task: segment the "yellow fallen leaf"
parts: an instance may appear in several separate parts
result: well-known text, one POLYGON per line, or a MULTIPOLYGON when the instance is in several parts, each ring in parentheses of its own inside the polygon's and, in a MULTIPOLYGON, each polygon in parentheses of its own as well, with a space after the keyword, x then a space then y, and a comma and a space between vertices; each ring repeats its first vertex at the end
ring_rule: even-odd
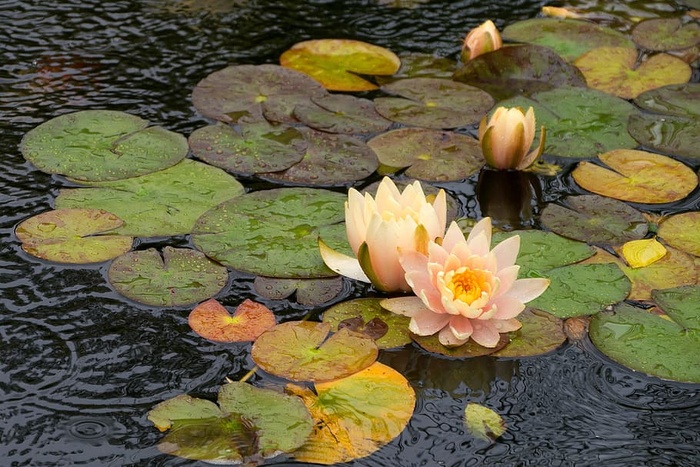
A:
POLYGON ((667 252, 666 248, 654 238, 649 239, 645 239, 630 241, 624 244, 621 249, 621 253, 629 266, 633 268, 638 268, 647 266, 654 263, 664 257, 667 252))

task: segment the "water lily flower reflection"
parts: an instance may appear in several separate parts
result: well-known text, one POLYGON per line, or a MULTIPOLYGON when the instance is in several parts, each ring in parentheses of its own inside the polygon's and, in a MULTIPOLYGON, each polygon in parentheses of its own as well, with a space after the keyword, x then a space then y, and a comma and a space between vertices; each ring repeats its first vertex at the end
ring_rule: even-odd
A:
POLYGON ((439 333, 439 341, 446 346, 459 346, 471 339, 483 346, 493 348, 499 343, 500 333, 515 331, 522 326, 516 318, 525 308, 525 303, 541 295, 549 285, 549 280, 537 278, 517 279, 519 266, 514 264, 519 251, 520 241, 519 236, 513 236, 490 249, 491 237, 491 218, 485 218, 477 223, 466 239, 456 222, 451 224, 441 244, 434 242, 429 243, 427 256, 417 252, 402 254, 401 263, 406 272, 406 279, 417 296, 382 300, 382 306, 394 312, 411 316, 409 330, 417 335, 426 336, 439 333))
POLYGON ((511 169, 522 170, 531 166, 544 151, 546 132, 544 127, 541 128, 540 140, 537 148, 530 152, 530 148, 534 140, 536 124, 534 111, 531 106, 526 113, 519 107, 508 108, 498 107, 489 120, 486 115, 480 122, 479 131, 479 139, 484 157, 488 165, 497 169, 511 169))
POLYGON ((464 40, 461 52, 461 60, 465 62, 485 53, 493 51, 502 47, 502 39, 495 25, 491 20, 488 20, 476 28, 472 29, 467 35, 464 40))
POLYGON ((371 283, 381 291, 390 292, 400 291, 407 292, 411 290, 399 261, 400 254, 411 252, 427 253, 428 242, 444 236, 446 225, 446 195, 442 189, 431 203, 423 192, 420 182, 417 181, 409 185, 401 192, 390 178, 386 177, 380 182, 375 199, 369 194, 363 194, 354 189, 350 189, 345 207, 346 229, 349 243, 357 259, 342 254, 331 249, 319 240, 319 246, 322 258, 328 267, 339 274, 355 279, 371 283))

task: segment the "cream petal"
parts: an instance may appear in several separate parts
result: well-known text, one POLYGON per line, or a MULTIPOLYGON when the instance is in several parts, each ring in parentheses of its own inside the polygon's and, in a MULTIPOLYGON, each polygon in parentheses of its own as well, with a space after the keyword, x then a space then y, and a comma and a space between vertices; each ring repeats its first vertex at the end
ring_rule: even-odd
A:
POLYGON ((536 298, 545 292, 550 283, 550 279, 538 278, 528 278, 516 280, 505 295, 506 296, 516 299, 523 303, 526 303, 536 298))
POLYGON ((460 316, 456 316, 451 318, 449 322, 449 326, 452 332, 457 339, 466 341, 471 336, 473 331, 473 327, 470 319, 460 316))
POLYGON ((471 238, 468 242, 468 246, 474 256, 482 257, 488 254, 490 250, 490 239, 483 233, 475 237, 471 238))
POLYGON ((456 244, 460 242, 464 242, 464 235, 457 223, 453 221, 450 225, 443 239, 442 244, 442 248, 449 252, 456 244))
POLYGON ((500 335, 494 324, 489 321, 480 321, 472 320, 473 330, 471 337, 476 343, 485 347, 492 348, 496 347, 500 339, 500 335))
POLYGON ((451 315, 436 313, 426 308, 417 312, 414 315, 411 319, 409 326, 409 330, 415 334, 422 336, 432 335, 443 329, 449 322, 451 315))
POLYGON ((514 265, 518 255, 520 247, 520 236, 515 235, 501 242, 494 247, 492 251, 496 258, 498 266, 498 270, 514 265))
POLYGON ((330 269, 339 274, 349 278, 369 283, 370 279, 366 275, 362 269, 357 259, 343 254, 334 250, 329 247, 319 238, 318 242, 320 254, 324 262, 330 269))
MULTIPOLYGON (((492 234, 492 228, 491 221, 490 217, 485 217, 475 224, 471 231, 466 239, 467 242, 470 246, 472 241, 482 235, 486 238, 486 243, 490 246, 492 234)), ((489 252, 487 251, 484 255, 489 252)))
POLYGON ((502 269, 498 272, 496 276, 498 279, 498 287, 492 295, 492 299, 495 299, 505 294, 510 289, 517 279, 520 267, 519 265, 515 265, 502 269))
POLYGON ((492 301, 491 306, 495 308, 496 312, 490 317, 499 320, 503 320, 515 318, 517 316, 526 308, 523 302, 511 297, 505 295, 499 297, 492 301))
POLYGON ((447 210, 446 201, 446 192, 441 188, 438 194, 432 204, 434 210, 437 217, 437 232, 432 232, 429 230, 430 233, 435 235, 435 237, 443 237, 445 233, 446 225, 447 210))
POLYGON ((430 262, 435 263, 444 264, 449 254, 442 246, 434 242, 430 242, 428 246, 428 258, 430 258, 430 262))
POLYGON ((522 327, 522 323, 516 319, 498 320, 495 319, 491 321, 494 325, 496 329, 499 333, 504 333, 516 331, 522 327))
POLYGON ((382 221, 373 226, 368 230, 367 243, 373 269, 382 285, 382 289, 388 291, 409 291, 410 289, 405 279, 405 273, 399 262, 399 252, 396 242, 396 237, 400 235, 395 222, 390 222, 382 221))
POLYGON ((426 309, 420 298, 413 296, 408 297, 401 297, 385 299, 380 301, 380 306, 385 309, 393 313, 409 317, 412 317, 419 312, 426 309))

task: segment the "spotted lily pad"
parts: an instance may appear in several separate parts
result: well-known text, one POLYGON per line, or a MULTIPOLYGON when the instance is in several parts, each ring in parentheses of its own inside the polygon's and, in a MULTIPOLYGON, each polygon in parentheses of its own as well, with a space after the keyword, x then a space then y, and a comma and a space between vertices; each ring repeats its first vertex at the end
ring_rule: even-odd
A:
POLYGON ((152 306, 178 306, 192 304, 208 299, 223 289, 227 285, 228 275, 226 268, 210 260, 203 254, 194 250, 166 247, 160 254, 155 248, 127 253, 113 260, 108 272, 108 281, 119 293, 132 300, 152 306))
POLYGON ((673 215, 663 220, 659 226, 658 235, 662 238, 664 242, 673 247, 696 256, 700 256, 700 212, 694 211, 673 215))
POLYGON ((465 424, 470 433, 476 437, 485 440, 494 440, 500 437, 506 432, 505 423, 500 415, 488 408, 475 403, 470 403, 466 406, 464 416, 465 424))
POLYGON ((408 125, 436 129, 446 129, 466 126, 478 122, 489 109, 493 106, 494 102, 490 95, 478 88, 446 79, 428 78, 412 78, 398 81, 382 86, 382 91, 402 97, 384 97, 376 98, 374 102, 378 112, 385 117, 390 120, 408 125))
POLYGON ((280 64, 284 67, 295 69, 310 76, 322 84, 327 89, 337 91, 367 91, 377 89, 377 85, 357 75, 392 75, 400 68, 400 60, 394 53, 382 47, 355 40, 333 39, 321 39, 301 42, 296 44, 282 54, 280 58, 280 64))
POLYGON ((31 130, 23 137, 20 147, 23 156, 43 172, 60 174, 80 180, 95 181, 116 180, 143 175, 173 166, 186 157, 188 149, 184 136, 156 126, 149 127, 146 120, 123 112, 103 110, 86 110, 56 117, 31 130))
POLYGON ((23 250, 33 256, 40 258, 62 263, 83 264, 107 261, 129 251, 133 243, 133 238, 128 236, 111 235, 110 232, 123 225, 123 221, 111 213, 102 210, 84 209, 61 209, 45 212, 24 221, 18 225, 15 232, 22 245, 23 250))
POLYGON ((700 26, 695 22, 684 24, 680 18, 653 18, 641 22, 637 24, 632 32, 632 36, 634 40, 640 47, 655 51, 664 51, 684 49, 700 44, 700 26))
POLYGON ((453 181, 466 178, 478 171, 483 165, 483 157, 479 143, 474 138, 456 133, 437 130, 417 128, 403 128, 381 134, 368 141, 369 147, 373 149, 382 164, 398 168, 410 167, 404 172, 407 176, 417 179, 431 181, 453 181))
POLYGON ((213 126, 204 127, 194 131, 189 138, 189 143, 194 155, 208 163, 236 174, 248 175, 263 172, 272 172, 286 169, 302 160, 308 143, 297 129, 283 124, 273 125, 263 121, 246 121, 242 120, 239 126, 240 132, 228 125, 220 124, 213 126))
POLYGON ((506 346, 490 355, 497 357, 523 357, 541 355, 560 347, 566 340, 566 335, 564 331, 562 320, 548 313, 536 309, 528 308, 515 318, 522 323, 521 329, 509 333, 510 341, 506 346))
POLYGON ((638 52, 634 49, 615 47, 601 47, 592 50, 577 59, 574 63, 584 74, 589 87, 609 93, 625 99, 633 99, 643 92, 667 85, 688 82, 691 76, 691 67, 682 60, 673 56, 662 53, 650 56, 647 60, 637 65, 638 52))
POLYGON ((312 98, 312 103, 296 105, 294 112, 294 116, 309 127, 330 133, 355 134, 385 131, 392 123, 380 115, 376 110, 373 102, 367 99, 363 99, 348 95, 330 94, 317 98, 312 98))
POLYGON ((236 309, 232 316, 224 306, 214 299, 210 299, 194 307, 187 320, 189 325, 195 333, 206 339, 218 342, 238 342, 253 341, 262 333, 276 324, 274 314, 265 306, 248 299, 244 300, 236 309))
POLYGON ((319 97, 327 93, 319 83, 306 75, 293 70, 275 65, 237 65, 228 67, 210 74, 198 83, 192 94, 192 101, 196 109, 205 116, 225 122, 236 122, 243 117, 251 117, 256 120, 262 120, 263 116, 272 121, 281 122, 291 122, 295 120, 292 115, 295 106, 300 103, 308 102, 311 97, 319 97))
POLYGON ((331 381, 349 376, 370 366, 377 359, 378 349, 373 339, 344 328, 330 336, 331 324, 305 321, 295 321, 280 324, 260 335, 253 345, 251 355, 256 364, 269 373, 295 381, 331 381))
POLYGON ((341 277, 310 279, 291 279, 271 278, 259 276, 254 279, 254 287, 256 292, 263 297, 276 300, 283 300, 295 293, 297 303, 308 306, 313 306, 320 305, 329 301, 336 297, 343 289, 343 281, 341 277))
POLYGON ((667 115, 692 118, 696 119, 700 118, 700 83, 684 83, 686 84, 670 85, 645 92, 636 97, 633 101, 640 107, 651 112, 667 116, 667 115))
POLYGON ((102 209, 115 214, 124 221, 124 225, 114 230, 115 234, 143 237, 180 235, 190 233, 197 218, 209 209, 224 201, 241 195, 244 190, 242 185, 234 178, 222 170, 200 162, 187 159, 168 169, 139 177, 110 182, 85 182, 94 188, 61 189, 55 203, 56 208, 81 208, 102 209))
POLYGON ((609 167, 609 169, 586 161, 580 162, 572 174, 575 181, 585 189, 601 195, 632 202, 656 204, 677 201, 684 198, 698 186, 698 177, 691 168, 671 158, 643 151, 621 149, 607 152, 599 156, 600 160, 609 167))
POLYGON ((700 121, 697 117, 689 118, 661 115, 643 114, 630 116, 629 127, 629 133, 643 146, 662 152, 669 153, 674 155, 696 159, 700 157, 697 150, 700 144, 700 121))

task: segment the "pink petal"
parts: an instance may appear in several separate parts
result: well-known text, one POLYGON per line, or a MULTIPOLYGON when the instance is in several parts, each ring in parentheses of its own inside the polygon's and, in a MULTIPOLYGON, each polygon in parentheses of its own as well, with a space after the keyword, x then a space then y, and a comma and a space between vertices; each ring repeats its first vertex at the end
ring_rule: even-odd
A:
POLYGON ((526 303, 540 296, 547 288, 551 280, 542 278, 527 278, 525 279, 520 279, 515 281, 510 289, 506 294, 509 297, 514 298, 524 303, 526 303))
POLYGON ((403 269, 406 273, 418 273, 427 274, 428 273, 427 269, 428 259, 426 256, 415 251, 400 251, 399 261, 403 269))
POLYGON ((492 252, 496 257, 499 270, 515 264, 519 252, 520 244, 520 237, 516 235, 501 242, 493 248, 492 252))
POLYGON ((469 340, 467 339, 458 339, 454 334, 449 326, 447 326, 441 330, 439 334, 439 342, 443 345, 447 347, 454 347, 461 346, 469 340))
POLYGON ((470 319, 460 316, 453 316, 449 323, 450 328, 452 332, 456 338, 461 340, 465 340, 469 339, 473 331, 473 327, 470 319))
POLYGON ((510 319, 506 320, 493 320, 491 321, 497 329, 499 333, 504 333, 516 331, 522 327, 522 323, 516 319, 510 319))
POLYGON ((398 256, 399 254, 396 244, 396 237, 399 233, 395 222, 382 221, 379 215, 373 217, 369 227, 366 241, 368 246, 372 267, 382 285, 383 289, 389 291, 409 291, 410 289, 405 279, 405 273, 399 262, 398 256))
POLYGON ((449 323, 450 315, 445 314, 435 313, 425 308, 414 314, 409 325, 409 330, 415 334, 423 336, 433 335, 445 327, 449 323))
POLYGON ((477 343, 485 347, 492 348, 496 347, 500 339, 500 335, 494 324, 489 321, 481 321, 476 320, 472 321, 473 331, 471 338, 477 343))
POLYGON ((492 302, 492 306, 496 306, 496 313, 491 317, 492 319, 503 320, 511 319, 517 316, 525 309, 525 305, 520 301, 507 295, 504 295, 497 298, 492 302))
POLYGON ((418 297, 412 296, 408 297, 401 297, 385 299, 380 302, 381 307, 393 313, 405 316, 412 317, 419 312, 426 309, 423 303, 418 297))
POLYGON ((491 219, 488 217, 482 219, 474 225, 467 238, 467 243, 471 243, 475 239, 483 234, 490 246, 492 232, 491 219))
POLYGON ((516 281, 519 272, 520 266, 514 265, 509 267, 502 269, 495 275, 499 280, 499 284, 498 288, 494 294, 493 293, 492 299, 495 299, 503 295, 508 292, 516 281))
POLYGON ((450 225, 446 233, 442 243, 442 247, 448 252, 452 250, 456 244, 465 241, 463 232, 454 220, 450 225))

